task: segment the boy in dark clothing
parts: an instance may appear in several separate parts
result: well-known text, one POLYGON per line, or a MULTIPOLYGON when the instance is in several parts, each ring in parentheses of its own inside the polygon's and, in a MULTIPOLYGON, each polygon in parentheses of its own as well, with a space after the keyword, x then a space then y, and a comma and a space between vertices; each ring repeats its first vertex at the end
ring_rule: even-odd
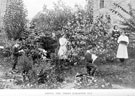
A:
POLYGON ((94 76, 95 70, 96 72, 97 67, 94 63, 94 62, 97 58, 98 57, 94 54, 90 53, 90 51, 88 49, 87 52, 85 54, 85 59, 87 72, 89 75, 94 76))
POLYGON ((16 68, 17 63, 18 61, 18 57, 20 56, 19 49, 20 51, 19 44, 15 44, 13 47, 13 61, 14 61, 12 69, 13 70, 17 69, 16 68))

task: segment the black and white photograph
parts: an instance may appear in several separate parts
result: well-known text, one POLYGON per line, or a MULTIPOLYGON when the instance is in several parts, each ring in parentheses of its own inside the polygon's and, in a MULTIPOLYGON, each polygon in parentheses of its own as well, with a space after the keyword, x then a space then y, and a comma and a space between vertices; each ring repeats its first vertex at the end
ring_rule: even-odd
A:
MULTIPOLYGON (((31 89, 29 90, 37 89, 54 90, 52 89, 61 90, 75 90, 73 89, 82 90, 95 90, 99 89, 106 90, 118 90, 122 89, 127 90, 135 88, 135 0, 0 0, 0 89, 31 89)), ((118 95, 121 96, 129 96, 131 95, 118 95)), ((95 95, 89 95, 90 96, 97 96, 95 95)), ((133 93, 131 96, 135 96, 133 93)))

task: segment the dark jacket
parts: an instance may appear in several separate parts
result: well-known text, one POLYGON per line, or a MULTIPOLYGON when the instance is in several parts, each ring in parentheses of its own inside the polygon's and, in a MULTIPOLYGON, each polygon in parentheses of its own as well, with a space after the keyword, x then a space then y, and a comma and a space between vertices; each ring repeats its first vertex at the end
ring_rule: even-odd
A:
POLYGON ((115 39, 119 37, 120 36, 120 32, 117 30, 113 30, 112 33, 112 37, 115 39))

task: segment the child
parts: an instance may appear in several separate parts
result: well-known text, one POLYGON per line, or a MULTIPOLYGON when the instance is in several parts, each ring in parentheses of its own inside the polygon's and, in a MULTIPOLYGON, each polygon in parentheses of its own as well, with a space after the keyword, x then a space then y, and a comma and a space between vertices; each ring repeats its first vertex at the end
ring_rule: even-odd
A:
POLYGON ((94 62, 97 58, 97 56, 96 55, 91 53, 90 50, 87 50, 85 54, 86 67, 87 71, 88 74, 94 76, 95 70, 96 72, 97 67, 94 63, 94 62))
POLYGON ((60 47, 58 53, 59 59, 67 59, 67 48, 68 40, 66 39, 66 35, 63 35, 59 40, 60 47))
POLYGON ((13 70, 17 69, 16 68, 17 63, 18 61, 18 57, 20 56, 19 49, 20 51, 20 46, 17 42, 13 47, 13 59, 14 61, 12 69, 13 70))

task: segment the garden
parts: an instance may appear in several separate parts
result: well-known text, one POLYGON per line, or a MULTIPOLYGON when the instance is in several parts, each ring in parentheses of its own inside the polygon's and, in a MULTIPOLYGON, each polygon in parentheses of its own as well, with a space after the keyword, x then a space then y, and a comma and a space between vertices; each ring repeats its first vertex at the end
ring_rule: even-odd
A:
POLYGON ((0 88, 3 89, 120 89, 135 88, 135 63, 134 65, 135 59, 134 49, 135 45, 134 39, 135 21, 135 10, 129 4, 129 11, 126 10, 119 5, 115 3, 114 4, 117 8, 130 15, 130 19, 125 18, 121 13, 113 9, 109 11, 121 17, 124 21, 120 21, 121 25, 128 27, 122 28, 126 33, 130 40, 128 48, 129 57, 123 64, 116 58, 116 54, 118 45, 116 40, 113 38, 111 29, 113 26, 111 22, 110 14, 100 14, 94 18, 93 5, 93 0, 87 0, 87 5, 86 3, 85 9, 78 5, 75 6, 76 10, 72 10, 70 7, 65 5, 60 1, 54 4, 54 9, 47 9, 46 5, 43 8, 43 12, 39 13, 30 21, 26 19, 27 11, 24 7, 22 0, 17 1, 12 1, 7 8, 4 18, 4 28, 0 34, 0 44, 5 48, 0 50, 0 88), (91 50, 94 55, 95 53, 98 57, 95 62, 97 68, 95 76, 89 76, 85 75, 80 77, 75 77, 79 74, 85 74, 86 70, 84 62, 82 59, 86 50, 91 50), (60 61, 57 54, 59 47, 59 38, 65 33, 70 43, 68 46, 68 61, 60 61), (12 72, 12 67, 14 62, 13 55, 13 47, 15 43, 19 43, 24 52, 18 57, 17 68, 16 72, 12 72), (38 49, 41 48, 45 50, 44 52, 38 49), (55 34, 54 38, 52 34, 55 34))

